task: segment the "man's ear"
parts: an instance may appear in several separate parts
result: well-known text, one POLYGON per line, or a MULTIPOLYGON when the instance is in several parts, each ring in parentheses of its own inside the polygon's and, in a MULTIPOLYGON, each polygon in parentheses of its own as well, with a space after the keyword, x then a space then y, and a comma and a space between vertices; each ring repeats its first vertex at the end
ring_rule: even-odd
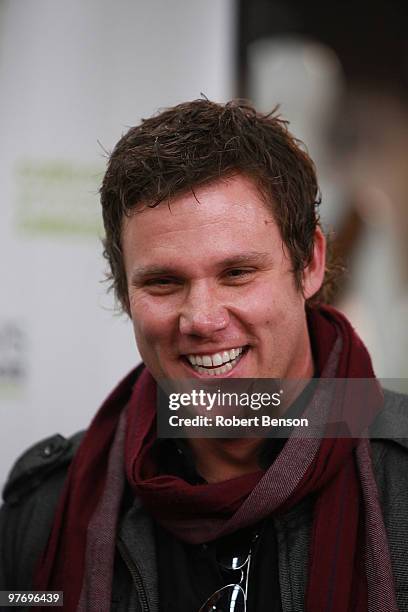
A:
POLYGON ((308 266, 305 269, 303 273, 303 295, 306 300, 312 297, 316 293, 318 292, 322 285, 325 273, 326 255, 326 239, 320 227, 318 226, 315 231, 314 246, 314 250, 312 259, 308 266))

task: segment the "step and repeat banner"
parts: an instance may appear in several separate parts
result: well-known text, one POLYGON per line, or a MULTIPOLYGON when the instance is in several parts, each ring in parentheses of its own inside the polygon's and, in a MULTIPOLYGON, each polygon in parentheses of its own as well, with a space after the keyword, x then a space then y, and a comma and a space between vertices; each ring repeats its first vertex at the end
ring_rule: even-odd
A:
POLYGON ((2 486, 12 462, 28 445, 57 432, 67 436, 86 427, 107 393, 139 360, 130 325, 126 318, 115 314, 113 297, 107 293, 101 243, 102 229, 98 191, 106 161, 106 155, 127 128, 162 107, 199 97, 201 92, 215 100, 225 100, 232 96, 233 1, 196 2, 153 0, 146 2, 94 0, 69 2, 40 0, 4 1, 0 4, 0 276, 0 413, 2 440, 0 447, 0 482, 2 486), (205 31, 205 45, 196 33, 205 31))

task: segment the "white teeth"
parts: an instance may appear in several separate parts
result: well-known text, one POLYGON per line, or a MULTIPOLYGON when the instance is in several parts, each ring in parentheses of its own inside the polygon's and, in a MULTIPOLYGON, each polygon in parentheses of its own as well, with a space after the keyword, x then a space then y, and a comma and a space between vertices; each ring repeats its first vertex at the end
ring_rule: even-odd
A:
POLYGON ((225 351, 222 353, 222 357, 223 363, 230 361, 230 351, 225 351))
POLYGON ((223 363, 223 359, 221 354, 220 353, 216 353, 216 354, 212 356, 212 365, 215 366, 221 366, 223 363))
POLYGON ((209 370, 210 369, 203 368, 199 368, 200 372, 200 373, 204 373, 211 376, 217 376, 225 374, 232 369, 236 362, 234 361, 230 363, 229 363, 217 368, 209 370))
POLYGON ((227 371, 226 367, 224 366, 220 367, 219 367, 211 371, 215 374, 213 375, 217 375, 225 374, 227 371))
POLYGON ((198 373, 207 375, 208 376, 217 376, 221 375, 226 374, 233 369, 237 362, 237 358, 232 361, 227 363, 220 367, 211 369, 204 367, 199 366, 195 366, 192 368, 198 372, 198 373))
POLYGON ((212 355, 195 355, 191 354, 186 357, 190 363, 197 372, 212 376, 217 375, 225 374, 230 371, 237 364, 237 359, 243 351, 243 347, 235 348, 219 353, 215 353, 212 355))

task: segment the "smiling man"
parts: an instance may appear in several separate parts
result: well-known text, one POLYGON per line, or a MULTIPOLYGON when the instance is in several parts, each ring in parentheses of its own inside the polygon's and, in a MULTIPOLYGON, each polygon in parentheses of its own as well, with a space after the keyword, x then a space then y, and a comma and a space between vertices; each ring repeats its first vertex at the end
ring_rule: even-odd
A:
POLYGON ((394 611, 408 605, 408 583, 402 534, 408 532, 407 494, 408 475, 406 442, 394 434, 406 423, 406 398, 379 389, 367 350, 346 319, 332 308, 322 305, 330 274, 325 258, 326 244, 318 219, 318 189, 313 163, 278 116, 258 114, 252 107, 234 101, 224 105, 200 100, 173 107, 129 130, 118 143, 111 156, 100 193, 106 233, 105 250, 117 299, 131 319, 143 363, 126 377, 104 403, 85 435, 68 441, 58 436, 50 442, 59 450, 43 469, 37 458, 44 444, 31 449, 14 468, 7 486, 2 514, 4 588, 63 590, 65 610, 129 610, 157 612, 294 612, 394 611), (291 415, 332 408, 342 421, 362 406, 349 395, 329 399, 312 381, 335 378, 372 379, 369 405, 364 405, 366 425, 383 421, 392 433, 379 439, 340 437, 304 438, 294 429, 288 439, 192 437, 184 440, 158 439, 156 416, 157 381, 193 379, 196 384, 232 378, 309 381, 287 410, 291 415))
POLYGON ((244 174, 236 172, 169 200, 169 206, 149 208, 126 219, 123 227, 122 244, 125 270, 128 281, 127 306, 134 325, 136 341, 145 362, 156 379, 212 376, 258 378, 311 378, 314 369, 305 313, 305 301, 319 290, 323 280, 325 259, 325 242, 321 230, 317 226, 312 258, 303 271, 301 291, 295 284, 290 255, 283 241, 271 208, 267 207, 254 179, 244 174), (225 358, 226 370, 221 369, 225 358))

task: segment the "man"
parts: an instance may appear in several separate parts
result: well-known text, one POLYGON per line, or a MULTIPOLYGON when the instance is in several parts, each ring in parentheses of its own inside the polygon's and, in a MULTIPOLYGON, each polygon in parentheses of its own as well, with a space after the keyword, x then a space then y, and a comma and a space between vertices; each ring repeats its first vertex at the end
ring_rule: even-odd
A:
MULTIPOLYGON (((65 610, 220 611, 392 611, 408 609, 408 589, 404 536, 408 531, 407 481, 407 442, 399 436, 406 423, 406 398, 379 390, 367 351, 345 318, 333 309, 319 305, 326 289, 325 241, 317 215, 318 189, 313 164, 279 117, 261 115, 248 105, 232 102, 222 105, 202 99, 173 107, 129 130, 112 153, 100 193, 106 234, 105 252, 117 298, 133 322, 136 341, 144 364, 128 375, 105 402, 82 440, 57 437, 31 449, 15 467, 6 486, 2 520, 4 588, 62 590, 65 610), (306 440, 294 433, 286 440, 255 438, 193 438, 177 441, 156 439, 156 381, 194 379, 198 383, 219 378, 288 379, 362 378, 375 381, 366 411, 368 425, 385 432, 383 439, 323 438, 306 440), (69 462, 71 467, 59 496, 69 462)), ((288 410, 295 414, 333 406, 310 382, 288 410)), ((362 406, 348 395, 332 404, 342 419, 362 406)))

